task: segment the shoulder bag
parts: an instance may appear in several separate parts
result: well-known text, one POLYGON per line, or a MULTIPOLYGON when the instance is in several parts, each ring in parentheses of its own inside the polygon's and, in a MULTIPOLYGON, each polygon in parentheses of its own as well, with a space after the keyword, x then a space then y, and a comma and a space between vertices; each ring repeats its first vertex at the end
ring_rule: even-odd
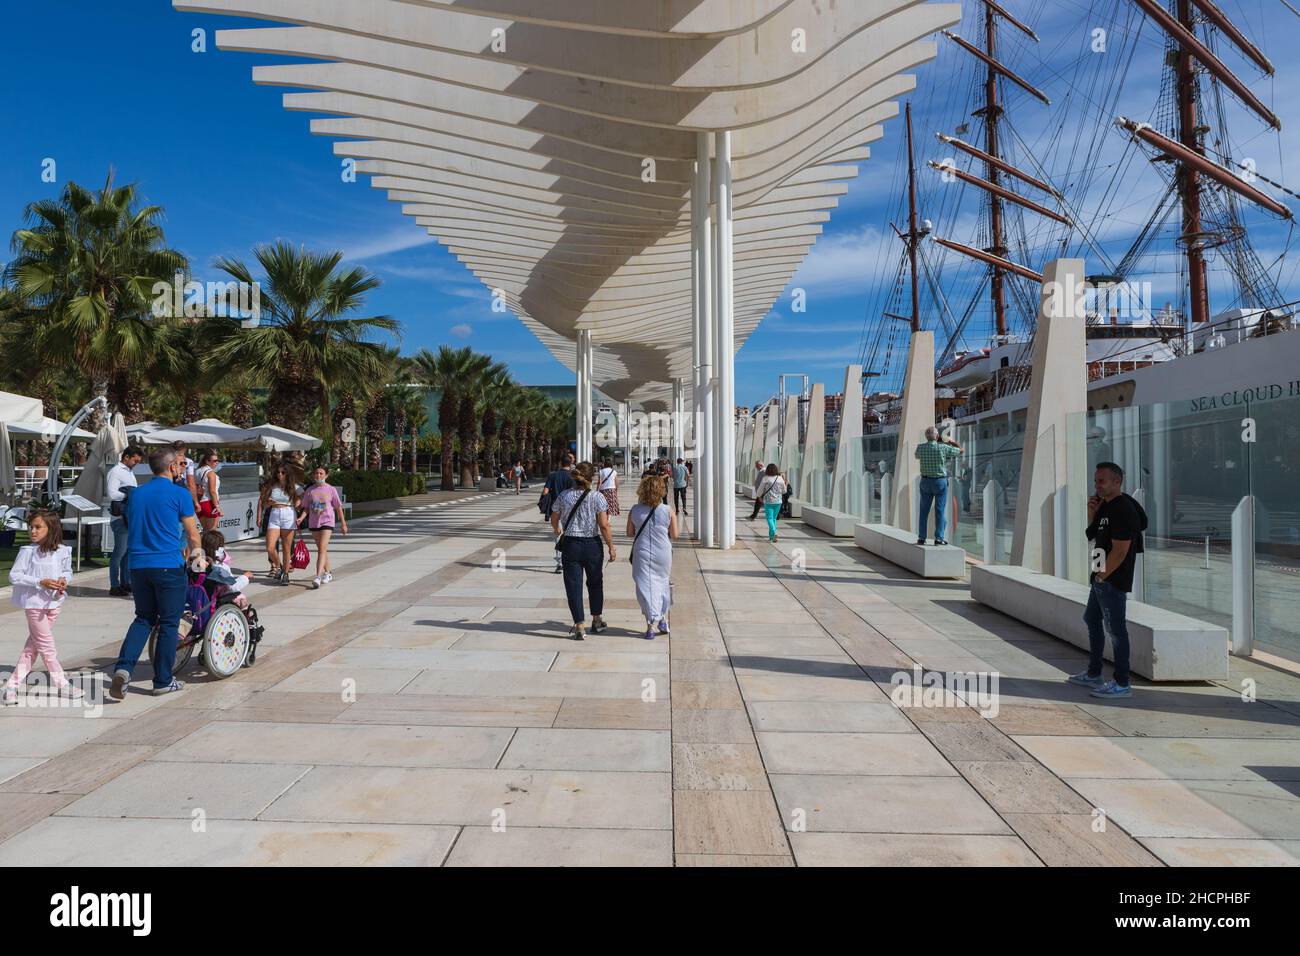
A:
MULTIPOLYGON (((556 552, 562 550, 563 540, 569 525, 572 521, 585 498, 590 494, 590 487, 582 493, 569 515, 565 520, 560 535, 556 538, 555 548, 556 552)), ((556 504, 558 508, 558 497, 556 504)))

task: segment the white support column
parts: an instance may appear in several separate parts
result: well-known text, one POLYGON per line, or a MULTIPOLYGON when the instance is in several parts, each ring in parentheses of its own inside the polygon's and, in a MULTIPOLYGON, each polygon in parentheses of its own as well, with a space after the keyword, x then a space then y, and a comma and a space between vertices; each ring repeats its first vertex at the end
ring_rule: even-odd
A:
POLYGON ((672 385, 672 401, 670 425, 671 429, 671 445, 670 454, 674 464, 678 457, 682 457, 684 452, 684 440, 683 433, 684 429, 683 414, 683 382, 679 379, 674 379, 672 385))
POLYGON ((735 465, 735 435, 733 239, 731 160, 731 135, 729 131, 715 132, 715 172, 712 189, 717 224, 715 239, 715 297, 714 338, 716 375, 714 445, 714 508, 717 546, 724 549, 734 547, 736 534, 734 481, 735 465))
POLYGON ((576 346, 577 350, 577 377, 576 424, 577 446, 576 453, 579 461, 589 461, 593 452, 592 417, 592 377, 593 353, 591 333, 589 329, 579 330, 576 346))
POLYGON ((1231 517, 1232 615, 1231 652, 1233 656, 1246 657, 1253 655, 1254 635, 1255 498, 1247 494, 1240 500, 1231 517))
POLYGON ((631 472, 631 458, 632 452, 630 434, 630 402, 624 402, 619 404, 619 446, 623 451, 624 476, 629 476, 631 472))
POLYGON ((715 457, 713 430, 713 336, 712 229, 710 201, 711 163, 708 133, 697 133, 697 158, 692 186, 692 232, 695 351, 697 357, 695 387, 696 473, 696 536, 702 545, 712 547, 714 543, 713 461, 715 457))

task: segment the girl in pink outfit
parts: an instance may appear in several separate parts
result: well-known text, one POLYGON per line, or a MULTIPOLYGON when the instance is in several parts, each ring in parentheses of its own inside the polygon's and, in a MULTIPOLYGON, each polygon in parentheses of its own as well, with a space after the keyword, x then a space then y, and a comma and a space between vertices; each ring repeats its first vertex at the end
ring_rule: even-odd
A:
POLYGON ((317 561, 316 576, 313 581, 313 587, 318 588, 332 580, 328 552, 328 544, 335 526, 335 520, 337 515, 339 530, 346 535, 348 531, 341 501, 337 489, 328 483, 328 469, 324 466, 317 466, 312 473, 312 483, 302 496, 300 507, 307 512, 310 530, 317 545, 317 561))
POLYGON ((58 661, 53 635, 53 626, 59 615, 72 574, 71 548, 62 544, 61 524, 57 516, 48 511, 36 511, 28 518, 29 534, 32 543, 21 548, 10 571, 13 604, 26 612, 29 635, 16 666, 0 693, 0 705, 18 704, 17 689, 28 676, 37 657, 43 658, 52 683, 63 697, 78 699, 84 696, 82 691, 69 683, 58 661))

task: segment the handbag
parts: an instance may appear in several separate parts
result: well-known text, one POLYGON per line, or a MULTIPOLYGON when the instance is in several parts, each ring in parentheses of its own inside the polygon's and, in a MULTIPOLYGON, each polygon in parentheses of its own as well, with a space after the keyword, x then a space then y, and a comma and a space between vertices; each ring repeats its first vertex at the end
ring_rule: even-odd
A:
POLYGON ((311 558, 310 552, 305 542, 302 538, 296 538, 291 555, 291 567, 295 570, 299 570, 307 568, 310 564, 311 558))
POLYGON ((562 550, 562 544, 567 528, 572 521, 585 498, 590 494, 591 489, 589 487, 578 499, 562 527, 561 533, 557 538, 555 544, 555 550, 558 551, 562 550))

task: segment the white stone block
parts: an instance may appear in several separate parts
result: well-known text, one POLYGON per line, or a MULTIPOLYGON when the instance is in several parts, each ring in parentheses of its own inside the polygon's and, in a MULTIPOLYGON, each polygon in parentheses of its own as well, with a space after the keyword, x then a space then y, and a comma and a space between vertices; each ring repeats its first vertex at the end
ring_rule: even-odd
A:
POLYGON ((954 545, 934 546, 917 544, 913 533, 882 524, 858 523, 854 529, 854 539, 858 547, 877 555, 924 578, 959 578, 965 576, 965 550, 954 545))
POLYGON ((854 534, 854 527, 859 522, 856 516, 828 508, 816 507, 804 504, 802 508, 802 519, 804 523, 816 528, 834 537, 851 538, 854 534))

